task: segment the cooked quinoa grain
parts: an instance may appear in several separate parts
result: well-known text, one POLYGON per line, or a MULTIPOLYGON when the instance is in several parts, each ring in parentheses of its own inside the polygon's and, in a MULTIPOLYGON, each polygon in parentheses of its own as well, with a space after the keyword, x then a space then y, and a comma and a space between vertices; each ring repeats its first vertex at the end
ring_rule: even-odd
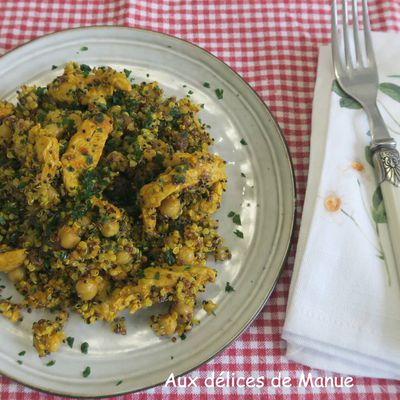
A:
MULTIPOLYGON (((127 79, 130 73, 116 71, 108 67, 93 67, 68 62, 63 73, 45 87, 23 86, 18 92, 18 104, 0 101, 0 272, 6 273, 24 299, 21 305, 0 299, 0 313, 13 322, 22 320, 22 310, 46 309, 57 313, 53 320, 41 319, 33 324, 33 344, 39 355, 44 356, 57 350, 65 340, 63 328, 71 311, 78 313, 87 324, 102 320, 109 322, 113 331, 118 334, 126 335, 125 320, 118 315, 126 309, 131 313, 158 303, 167 302, 171 305, 168 313, 151 317, 151 326, 157 335, 184 335, 197 323, 193 318, 196 300, 207 284, 215 281, 217 272, 206 266, 206 258, 212 254, 216 260, 226 260, 231 256, 217 232, 218 224, 211 217, 219 207, 226 184, 225 161, 208 151, 212 140, 197 116, 200 107, 186 98, 165 97, 157 82, 133 84, 127 79)), ((208 303, 204 307, 209 312, 214 305, 208 303)))

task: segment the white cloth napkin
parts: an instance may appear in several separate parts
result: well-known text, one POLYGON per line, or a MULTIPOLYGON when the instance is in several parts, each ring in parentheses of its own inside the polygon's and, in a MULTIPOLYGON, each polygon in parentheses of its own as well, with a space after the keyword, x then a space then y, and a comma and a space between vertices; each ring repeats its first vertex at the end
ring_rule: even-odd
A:
MULTIPOLYGON (((368 161, 369 130, 366 115, 362 110, 353 108, 354 102, 332 90, 333 72, 330 47, 326 46, 320 49, 317 79, 314 98, 309 175, 293 275, 291 283, 286 319, 282 336, 287 342, 287 358, 318 369, 352 375, 400 379, 400 286, 397 269, 394 263, 387 227, 384 221, 384 212, 376 186, 374 171, 368 161)), ((391 133, 396 140, 400 139, 400 35, 374 32, 373 37, 381 84, 378 103, 391 133)))

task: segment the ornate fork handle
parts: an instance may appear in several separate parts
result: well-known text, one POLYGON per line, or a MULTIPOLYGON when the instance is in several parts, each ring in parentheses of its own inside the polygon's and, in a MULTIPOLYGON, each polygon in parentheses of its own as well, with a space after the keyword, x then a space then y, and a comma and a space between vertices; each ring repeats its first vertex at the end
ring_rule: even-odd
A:
POLYGON ((386 147, 378 147, 373 153, 373 162, 375 169, 377 177, 378 183, 380 184, 386 180, 395 186, 400 188, 400 155, 398 150, 394 147, 384 146, 386 147))

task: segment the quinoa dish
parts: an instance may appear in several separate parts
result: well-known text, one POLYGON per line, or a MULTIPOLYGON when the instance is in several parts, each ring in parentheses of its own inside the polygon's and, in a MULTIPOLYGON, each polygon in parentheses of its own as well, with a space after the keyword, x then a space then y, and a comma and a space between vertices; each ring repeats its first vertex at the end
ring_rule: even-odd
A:
POLYGON ((120 72, 108 67, 92 67, 72 62, 66 65, 64 72, 45 87, 23 86, 18 92, 18 101, 15 105, 6 101, 0 101, 0 273, 5 273, 21 295, 21 302, 0 298, 0 314, 15 323, 21 321, 25 312, 40 309, 51 311, 54 317, 35 321, 32 327, 33 345, 40 357, 56 351, 66 340, 64 329, 70 313, 78 313, 87 324, 104 320, 116 334, 127 334, 122 311, 135 312, 159 303, 169 303, 168 312, 151 316, 150 326, 158 336, 186 335, 198 321, 194 317, 195 307, 203 307, 207 314, 213 313, 216 306, 211 300, 198 300, 208 284, 216 281, 217 271, 206 266, 208 255, 220 262, 231 257, 217 231, 218 225, 212 217, 219 207, 226 184, 225 161, 208 150, 213 141, 199 117, 200 106, 191 102, 188 96, 180 99, 165 97, 157 82, 135 83, 128 69, 120 72))

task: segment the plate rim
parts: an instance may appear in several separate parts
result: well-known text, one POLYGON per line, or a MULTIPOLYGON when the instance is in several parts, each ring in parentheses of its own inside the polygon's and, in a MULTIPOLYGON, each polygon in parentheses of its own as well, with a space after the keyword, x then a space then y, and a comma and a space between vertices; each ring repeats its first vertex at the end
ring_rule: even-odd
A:
MULTIPOLYGON (((74 31, 83 31, 101 29, 121 29, 134 32, 134 31, 148 33, 162 37, 165 37, 182 42, 197 49, 221 64, 236 76, 256 97, 261 106, 264 107, 271 119, 278 137, 281 141, 285 152, 286 160, 289 164, 290 180, 290 186, 293 196, 291 203, 292 209, 290 215, 290 233, 282 259, 279 264, 278 272, 277 276, 263 301, 242 329, 210 357, 191 368, 181 373, 176 375, 176 377, 185 375, 195 370, 208 363, 222 352, 245 332, 258 316, 270 298, 285 268, 291 249, 294 244, 294 235, 296 223, 297 209, 297 188, 295 175, 293 161, 288 143, 278 122, 275 116, 261 96, 243 77, 219 57, 199 45, 188 40, 171 34, 151 29, 138 27, 133 27, 122 25, 94 25, 90 26, 79 26, 50 32, 29 40, 14 47, 0 56, 1 60, 18 50, 33 43, 44 39, 50 36, 62 35, 64 33, 74 31)), ((136 389, 104 395, 84 395, 78 396, 57 391, 53 391, 29 384, 7 375, 4 371, 0 371, 0 374, 11 380, 27 387, 47 394, 79 399, 101 399, 129 394, 138 393, 161 385, 164 381, 159 382, 139 389, 136 389)))

